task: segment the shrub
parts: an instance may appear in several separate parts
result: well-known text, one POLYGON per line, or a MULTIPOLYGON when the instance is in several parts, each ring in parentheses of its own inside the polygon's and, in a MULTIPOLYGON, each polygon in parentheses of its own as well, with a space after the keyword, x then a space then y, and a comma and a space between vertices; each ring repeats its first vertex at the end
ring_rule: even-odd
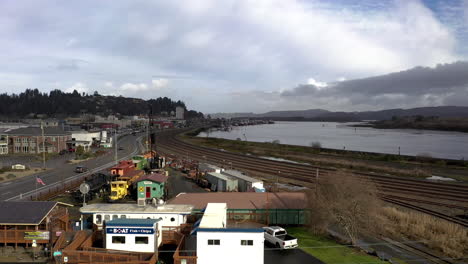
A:
POLYGON ((8 174, 6 177, 8 178, 6 179, 12 179, 16 178, 16 175, 12 174, 8 174))
POLYGON ((280 140, 274 140, 270 143, 275 144, 280 144, 280 140))
POLYGON ((2 177, 0 177, 0 181, 3 181, 5 179, 2 177))
POLYGON ((317 141, 315 142, 311 142, 310 145, 312 148, 317 149, 321 149, 322 147, 321 143, 317 141))

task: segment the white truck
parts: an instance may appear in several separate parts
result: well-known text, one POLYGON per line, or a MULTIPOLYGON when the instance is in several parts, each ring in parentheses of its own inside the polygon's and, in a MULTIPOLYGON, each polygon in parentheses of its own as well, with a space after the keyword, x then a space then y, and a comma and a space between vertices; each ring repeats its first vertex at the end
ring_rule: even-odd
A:
POLYGON ((270 227, 263 227, 264 231, 264 237, 267 242, 277 247, 277 248, 286 249, 290 249, 298 247, 297 239, 291 235, 287 234, 286 230, 278 226, 272 226, 270 227))

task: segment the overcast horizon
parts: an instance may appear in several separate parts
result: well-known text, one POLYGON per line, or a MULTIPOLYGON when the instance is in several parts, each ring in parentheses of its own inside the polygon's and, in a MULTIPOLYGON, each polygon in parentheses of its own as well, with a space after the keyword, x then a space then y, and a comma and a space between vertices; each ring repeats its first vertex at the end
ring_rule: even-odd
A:
POLYGON ((260 113, 277 110, 324 109, 332 111, 357 111, 449 105, 468 106, 468 0, 458 0, 447 3, 441 0, 349 1, 282 0, 205 0, 174 2, 170 1, 83 1, 75 2, 26 0, 22 1, 5 0, 0 3, 0 32, 2 53, 0 63, 0 93, 19 93, 29 88, 48 92, 55 89, 112 95, 118 95, 147 99, 165 96, 185 102, 188 108, 207 113, 253 112, 260 113))

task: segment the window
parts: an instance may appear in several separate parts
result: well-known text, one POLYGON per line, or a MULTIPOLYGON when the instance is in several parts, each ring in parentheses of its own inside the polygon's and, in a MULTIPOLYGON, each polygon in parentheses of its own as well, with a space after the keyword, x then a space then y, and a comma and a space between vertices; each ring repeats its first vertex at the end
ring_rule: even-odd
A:
POLYGON ((56 137, 52 137, 52 141, 55 142, 56 141, 56 137))
POLYGON ((115 244, 125 244, 125 236, 112 236, 112 243, 115 244))
POLYGON ((105 221, 109 221, 110 219, 110 215, 105 215, 104 218, 105 221))
POLYGON ((241 245, 244 246, 253 246, 253 240, 241 240, 241 245))
POLYGON ((118 219, 119 218, 118 215, 113 215, 112 218, 112 220, 118 219))
POLYGON ((135 244, 149 244, 148 239, 148 237, 137 237, 139 236, 135 237, 135 244))
POLYGON ((126 219, 127 218, 126 215, 121 215, 121 219, 126 219))
POLYGON ((21 143, 21 139, 19 138, 15 138, 15 142, 17 143, 21 143))
POLYGON ((208 241, 208 245, 220 245, 220 240, 218 239, 209 239, 208 241))
POLYGON ((27 143, 28 142, 28 138, 23 138, 23 143, 27 143))
POLYGON ((101 224, 102 222, 102 215, 96 215, 96 224, 101 224))
POLYGON ((273 231, 271 230, 266 230, 267 233, 271 235, 273 235, 273 231))
POLYGON ((174 222, 175 220, 174 216, 173 218, 172 216, 170 219, 171 222, 174 222))
POLYGON ((155 191, 156 191, 156 187, 153 187, 152 190, 155 191))

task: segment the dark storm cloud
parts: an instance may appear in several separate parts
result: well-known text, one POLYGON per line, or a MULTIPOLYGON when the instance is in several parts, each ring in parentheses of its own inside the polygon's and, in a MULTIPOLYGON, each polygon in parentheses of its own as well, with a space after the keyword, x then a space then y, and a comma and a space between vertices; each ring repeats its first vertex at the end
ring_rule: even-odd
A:
POLYGON ((303 84, 296 87, 291 90, 284 91, 280 94, 285 97, 296 96, 305 96, 312 95, 316 96, 347 95, 352 96, 359 95, 374 96, 398 94, 398 95, 415 96, 429 94, 438 95, 462 91, 468 87, 468 62, 456 62, 451 64, 442 64, 433 68, 425 67, 418 67, 408 70, 379 76, 333 83, 324 88, 319 88, 313 85, 303 84))
POLYGON ((305 96, 314 94, 318 92, 319 90, 315 85, 309 84, 302 84, 293 89, 285 91, 280 94, 283 96, 305 96))
POLYGON ((446 93, 450 90, 468 86, 468 62, 455 62, 457 63, 439 65, 434 68, 422 67, 417 67, 409 70, 373 77, 340 82, 335 85, 336 92, 349 93, 361 93, 370 95, 389 94, 399 94, 416 95, 429 93, 434 94, 446 93))

